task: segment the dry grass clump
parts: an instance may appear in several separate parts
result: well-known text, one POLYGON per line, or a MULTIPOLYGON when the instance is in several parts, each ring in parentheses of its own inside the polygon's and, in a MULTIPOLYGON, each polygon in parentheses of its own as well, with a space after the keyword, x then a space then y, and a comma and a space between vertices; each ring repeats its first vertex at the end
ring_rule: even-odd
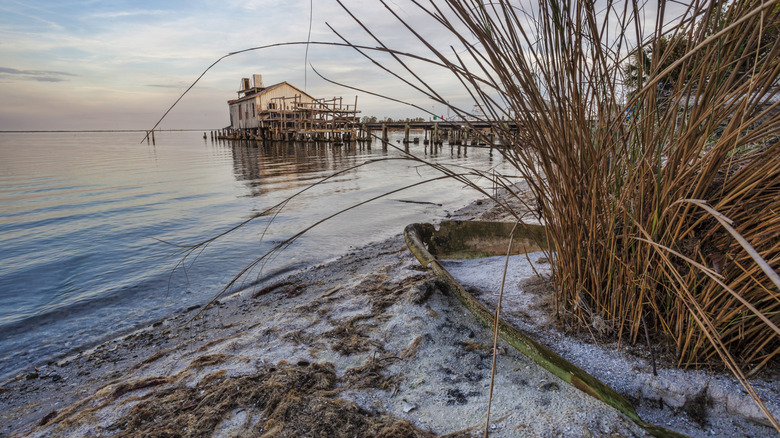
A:
POLYGON ((201 368, 220 364, 224 362, 229 359, 228 355, 221 353, 216 354, 208 354, 200 356, 191 362, 188 368, 201 368))
POLYGON ((252 299, 256 299, 264 295, 272 292, 285 294, 287 298, 292 298, 299 295, 305 291, 305 285, 289 281, 286 281, 273 284, 265 287, 252 294, 252 299))
POLYGON ((396 284, 389 282, 387 276, 378 275, 361 284, 355 289, 355 293, 369 297, 371 301, 371 314, 375 316, 382 314, 386 309, 410 294, 409 299, 414 301, 419 299, 411 289, 416 285, 429 277, 429 274, 417 274, 403 279, 402 281, 396 284))
POLYGON ((411 276, 396 284, 389 281, 388 277, 380 274, 368 278, 355 287, 350 293, 368 298, 369 302, 369 313, 357 315, 344 321, 332 321, 334 328, 326 332, 321 337, 332 340, 332 349, 344 355, 373 351, 384 352, 383 344, 369 337, 368 332, 375 327, 378 322, 387 317, 385 310, 400 300, 407 299, 418 302, 424 299, 425 293, 413 290, 415 285, 428 277, 424 274, 411 276))
POLYGON ((345 373, 345 379, 349 384, 351 388, 360 389, 374 388, 377 389, 389 390, 397 387, 401 380, 400 376, 394 375, 390 375, 385 372, 386 367, 396 360, 401 360, 397 357, 390 356, 379 358, 369 358, 361 365, 348 369, 345 373))
MULTIPOLYGON (((780 349, 780 159, 780 1, 695 1, 686 5, 661 1, 656 10, 643 9, 637 2, 546 0, 524 4, 504 1, 447 0, 417 7, 452 37, 452 53, 428 42, 417 30, 390 6, 385 7, 416 36, 429 55, 420 56, 390 49, 372 34, 380 48, 398 60, 396 77, 444 105, 449 103, 444 91, 428 84, 412 62, 426 61, 457 77, 507 146, 504 153, 526 180, 537 201, 554 253, 555 305, 560 316, 573 328, 593 327, 594 321, 604 322, 619 339, 634 342, 665 342, 671 345, 681 366, 712 364, 717 358, 737 375, 755 398, 744 377, 777 359, 780 349)), ((464 119, 471 114, 451 106, 464 119)))
MULTIPOLYGON (((385 345, 367 335, 381 321, 389 317, 385 311, 395 303, 420 293, 412 287, 424 274, 395 283, 382 274, 370 276, 348 293, 367 297, 367 314, 356 315, 343 321, 332 321, 333 329, 322 333, 308 332, 303 328, 283 335, 291 342, 325 348, 328 343, 333 350, 345 355, 367 353, 363 364, 345 370, 343 378, 339 379, 332 364, 302 360, 293 365, 283 361, 274 366, 266 365, 254 374, 235 376, 222 369, 202 377, 193 387, 193 377, 207 368, 231 362, 237 358, 224 353, 203 354, 193 359, 185 369, 173 376, 155 376, 133 381, 116 381, 94 395, 61 412, 51 412, 39 425, 59 432, 93 422, 95 416, 108 409, 115 410, 120 417, 105 429, 114 436, 185 437, 209 436, 226 428, 240 436, 281 437, 316 436, 350 437, 359 436, 388 437, 434 437, 432 433, 419 429, 411 423, 382 413, 364 409, 337 396, 341 391, 373 388, 387 391, 396 390, 403 376, 389 372, 388 367, 400 359, 412 357, 423 341, 422 335, 415 339, 398 357, 385 351, 385 345)), ((288 285, 274 287, 277 291, 288 285)))
POLYGON ((209 436, 235 411, 244 410, 248 413, 244 426, 246 436, 273 437, 322 436, 341 437, 367 436, 400 437, 432 437, 436 435, 417 428, 408 422, 365 410, 345 400, 336 398, 337 377, 331 364, 304 364, 294 365, 281 363, 274 367, 269 366, 254 375, 231 377, 222 371, 206 377, 193 388, 184 384, 176 385, 148 394, 125 415, 108 428, 115 436, 178 437, 196 437, 209 436))
POLYGON ((170 378, 162 377, 155 377, 157 376, 148 378, 130 382, 126 382, 116 385, 113 389, 110 396, 111 399, 117 399, 130 392, 162 385, 172 382, 170 378))
POLYGON ((372 350, 380 350, 383 348, 381 343, 370 338, 366 332, 371 327, 364 324, 359 326, 355 324, 361 321, 374 319, 374 315, 358 315, 342 323, 338 323, 335 328, 323 334, 323 337, 333 340, 332 349, 340 354, 345 355, 368 352, 372 350))

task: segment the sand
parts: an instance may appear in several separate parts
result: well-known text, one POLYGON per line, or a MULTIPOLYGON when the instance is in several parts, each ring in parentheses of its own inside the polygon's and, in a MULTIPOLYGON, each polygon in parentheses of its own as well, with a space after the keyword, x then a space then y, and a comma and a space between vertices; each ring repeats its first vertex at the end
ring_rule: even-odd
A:
MULTIPOLYGON (((399 236, 357 248, 336 260, 252 288, 227 298, 190 320, 200 309, 189 309, 146 328, 21 374, 0 387, 0 435, 37 437, 70 436, 350 436, 481 436, 485 427, 492 355, 492 334, 452 296, 439 288, 429 271, 420 267, 399 236)), ((693 436, 771 436, 775 434, 745 394, 727 374, 666 368, 653 377, 648 358, 608 343, 562 332, 553 319, 545 279, 550 267, 540 253, 513 259, 504 304, 504 315, 517 326, 616 389, 633 402, 644 419, 693 436)), ((646 436, 644 431, 613 409, 556 378, 501 341, 489 428, 492 437, 535 436, 646 436)), ((504 259, 496 258, 448 263, 448 269, 487 304, 495 302, 504 259)), ((773 411, 778 413, 778 386, 768 373, 755 384, 773 411)), ((457 213, 460 217, 501 218, 501 214, 486 201, 457 213)))

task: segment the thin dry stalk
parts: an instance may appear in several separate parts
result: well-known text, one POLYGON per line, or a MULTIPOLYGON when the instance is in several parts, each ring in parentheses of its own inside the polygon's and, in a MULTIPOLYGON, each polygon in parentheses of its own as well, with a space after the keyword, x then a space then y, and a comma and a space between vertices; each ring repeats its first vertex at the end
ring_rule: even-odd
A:
MULTIPOLYGON (((429 52, 432 65, 442 65, 463 85, 508 148, 504 153, 526 180, 537 200, 556 256, 552 267, 556 285, 555 306, 572 328, 587 329, 596 318, 610 323, 619 340, 635 343, 646 327, 654 341, 671 346, 683 367, 717 358, 743 380, 745 370, 754 374, 780 354, 780 293, 772 284, 780 267, 780 140, 780 2, 751 0, 736 2, 694 1, 685 7, 661 1, 654 18, 656 26, 648 31, 643 20, 645 12, 634 2, 581 2, 570 0, 546 0, 526 4, 502 1, 451 0, 417 4, 419 10, 452 36, 453 53, 446 53, 430 42, 388 4, 382 3, 429 52), (685 199, 700 199, 734 221, 730 229, 720 225, 719 216, 705 213, 685 199)), ((442 93, 423 79, 402 56, 396 55, 398 77, 443 105, 442 93)), ((383 50, 393 50, 371 34, 383 50)), ((465 118, 467 112, 450 108, 465 118)))
POLYGON ((484 434, 485 438, 489 437, 490 416, 496 370, 498 350, 499 326, 501 307, 503 296, 506 277, 513 239, 515 231, 519 222, 516 222, 509 236, 509 242, 507 246, 507 251, 500 290, 494 317, 493 326, 494 327, 492 357, 491 376, 489 389, 488 404, 484 434))
MULTIPOLYGON (((620 341, 635 342, 646 326, 653 339, 674 349, 680 366, 699 365, 717 357, 748 386, 743 373, 755 374, 780 355, 780 292, 771 286, 780 267, 780 65, 780 0, 722 2, 695 0, 683 8, 676 2, 659 1, 652 29, 644 21, 646 12, 636 2, 551 0, 519 4, 507 1, 448 0, 426 3, 412 0, 420 12, 451 37, 451 53, 432 43, 389 4, 379 1, 429 53, 425 56, 391 48, 351 13, 375 44, 356 45, 337 32, 343 43, 311 43, 353 48, 405 84, 450 109, 465 120, 475 116, 448 103, 447 95, 427 81, 417 67, 421 62, 452 75, 479 107, 506 148, 501 154, 520 172, 539 204, 538 211, 547 228, 548 240, 556 254, 552 259, 556 310, 572 328, 587 329, 595 319, 608 322, 620 341), (718 219, 685 199, 699 199, 733 221, 733 229, 723 229, 718 219), (380 52, 396 61, 395 67, 371 57, 380 52)), ((487 174, 432 165, 446 176, 478 189, 469 177, 491 177, 487 174)), ((242 275, 305 233, 309 227, 256 260, 242 275)), ((186 249, 199 251, 203 244, 186 249)))

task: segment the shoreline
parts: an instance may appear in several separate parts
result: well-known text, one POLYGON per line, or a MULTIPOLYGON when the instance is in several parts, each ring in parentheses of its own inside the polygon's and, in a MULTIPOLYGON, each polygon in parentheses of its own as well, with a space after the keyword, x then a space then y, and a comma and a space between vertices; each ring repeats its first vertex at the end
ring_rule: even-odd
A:
MULTIPOLYGON (((290 271, 273 272, 261 281, 254 281, 220 298, 199 323, 188 325, 184 324, 204 306, 200 305, 190 306, 139 327, 109 336, 92 344, 76 347, 69 351, 46 360, 44 364, 32 364, 0 382, 0 419, 4 425, 0 432, 0 438, 10 433, 18 433, 20 428, 30 427, 46 416, 108 384, 122 375, 140 367, 144 362, 157 360, 187 343, 202 342, 207 339, 216 339, 233 333, 236 322, 219 325, 208 324, 208 316, 226 311, 231 314, 231 320, 241 319, 242 312, 235 301, 261 288, 284 282, 284 278, 315 269, 321 269, 338 262, 355 250, 381 244, 393 238, 403 241, 399 226, 399 233, 388 239, 370 242, 361 246, 353 247, 341 256, 333 256, 319 264, 290 271)), ((459 216, 470 217, 486 209, 487 202, 476 200, 457 210, 459 216)))
MULTIPOLYGON (((284 279, 226 296, 191 324, 185 324, 199 309, 194 307, 136 331, 75 354, 3 384, 0 396, 4 428, 0 435, 19 436, 96 436, 128 420, 140 402, 149 403, 175 388, 194 386, 211 379, 240 378, 265 372, 320 372, 335 380, 328 394, 312 390, 308 406, 336 402, 343 412, 362 408, 375 425, 394 425, 409 433, 403 436, 424 436, 428 433, 451 436, 478 436, 484 424, 492 335, 452 297, 440 291, 431 273, 421 268, 406 247, 400 234, 388 239, 358 247, 334 260, 293 273, 284 279), (334 371, 326 373, 319 366, 332 366, 334 371)), ((558 380, 501 341, 490 429, 492 436, 579 436, 588 435, 644 436, 644 432, 614 410, 558 380)), ((268 412, 244 406, 232 408, 215 427, 214 436, 232 436, 242 432, 266 433, 268 412)), ((703 428, 688 419, 682 403, 675 412, 667 394, 665 413, 674 424, 691 423, 689 433, 700 430, 700 435, 773 432, 749 421, 729 419, 734 429, 713 431, 706 420, 703 428)), ((477 201, 455 213, 454 218, 500 219, 502 215, 489 201, 477 201)), ((599 363, 590 363, 588 371, 599 377, 599 363)), ((636 407, 645 418, 647 410, 642 403, 636 407)), ((302 425, 285 423, 278 427, 297 427, 302 425)))

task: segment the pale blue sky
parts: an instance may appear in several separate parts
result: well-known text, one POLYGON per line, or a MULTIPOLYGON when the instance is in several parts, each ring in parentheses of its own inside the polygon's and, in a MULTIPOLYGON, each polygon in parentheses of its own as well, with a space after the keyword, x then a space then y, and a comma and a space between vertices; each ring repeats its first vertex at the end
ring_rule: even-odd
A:
MULTIPOLYGON (((308 0, 273 1, 269 0, 120 1, 66 0, 1 0, 0 8, 0 130, 109 129, 142 129, 151 127, 174 100, 207 66, 226 53, 254 46, 307 39, 310 4, 308 0)), ((351 104, 358 93, 326 83, 309 70, 304 80, 304 46, 293 46, 246 53, 225 59, 207 74, 162 123, 161 128, 219 128, 229 124, 226 100, 234 98, 241 78, 259 72, 267 85, 285 80, 317 97, 344 96, 351 104)), ((412 96, 348 48, 320 47, 309 48, 309 61, 319 71, 335 80, 397 97, 412 96)), ((360 39, 362 33, 334 0, 314 0, 311 41, 338 41, 337 37, 327 28, 326 21, 347 35, 360 39)), ((349 0, 348 4, 380 34, 396 43, 400 30, 378 3, 349 0)), ((360 94, 358 104, 364 115, 391 116, 422 116, 419 111, 360 94)), ((391 4, 402 14, 413 20, 399 1, 391 4)), ((422 97, 417 102, 430 109, 433 105, 422 97)))
MULTIPOLYGON (((307 40, 310 11, 313 7, 311 41, 341 41, 325 24, 329 24, 354 43, 377 46, 334 0, 179 0, 159 1, 37 0, 0 0, 0 130, 148 129, 204 69, 225 54, 255 46, 307 40)), ((254 51, 227 58, 210 71, 165 119, 160 128, 218 129, 229 124, 227 100, 235 98, 241 78, 260 73, 266 85, 287 81, 317 98, 343 97, 352 104, 356 94, 362 115, 398 117, 429 117, 420 110, 329 84, 304 67, 305 46, 300 45, 254 51)), ((349 48, 310 46, 308 61, 322 74, 335 81, 414 103, 438 114, 447 114, 446 108, 413 91, 349 48)), ((367 26, 393 49, 425 54, 424 49, 377 0, 342 0, 367 26)), ((387 4, 435 46, 448 54, 455 38, 423 16, 409 0, 388 0, 387 4)), ((411 66, 451 103, 470 111, 472 106, 465 91, 450 75, 414 61, 411 66)), ((647 29, 652 29, 656 2, 646 5, 647 29)), ((529 0, 530 9, 536 8, 536 0, 529 0)))

